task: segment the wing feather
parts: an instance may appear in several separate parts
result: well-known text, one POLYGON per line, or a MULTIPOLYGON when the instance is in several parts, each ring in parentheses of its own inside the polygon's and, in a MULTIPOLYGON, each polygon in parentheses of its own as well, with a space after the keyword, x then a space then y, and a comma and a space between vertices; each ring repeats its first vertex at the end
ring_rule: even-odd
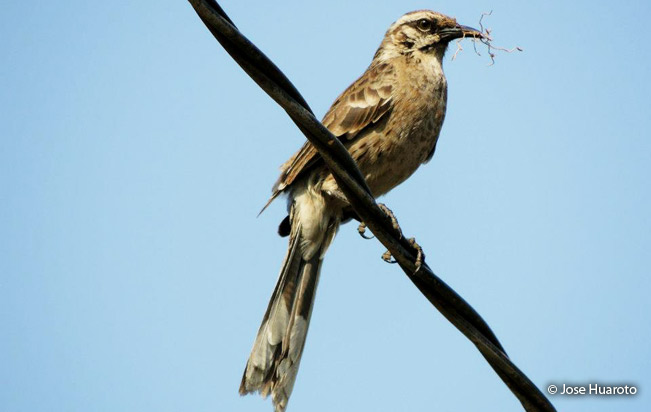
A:
MULTIPOLYGON (((360 132, 367 127, 379 121, 390 113, 393 105, 393 93, 394 73, 392 65, 385 63, 370 66, 363 75, 343 92, 335 101, 321 122, 337 137, 344 143, 353 141, 360 132)), ((322 161, 317 151, 308 140, 297 153, 281 166, 281 174, 273 189, 272 200, 305 172, 322 161)))

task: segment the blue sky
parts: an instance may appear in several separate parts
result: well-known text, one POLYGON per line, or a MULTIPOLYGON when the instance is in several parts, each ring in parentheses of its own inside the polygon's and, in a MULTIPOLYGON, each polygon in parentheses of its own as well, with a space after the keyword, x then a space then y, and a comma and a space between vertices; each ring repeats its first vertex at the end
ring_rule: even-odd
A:
MULTIPOLYGON (((258 218, 280 166, 305 140, 288 118, 231 60, 210 35, 187 2, 89 2, 5 3, 0 20, 0 233, 0 408, 4 411, 271 411, 270 401, 237 395, 240 378, 287 244, 274 233, 286 206, 279 200, 258 218)), ((647 2, 470 2, 375 1, 288 2, 226 1, 220 3, 242 31, 278 64, 321 117, 338 94, 365 70, 387 27, 405 12, 426 7, 455 16, 463 24, 476 26, 482 11, 495 10, 485 22, 499 45, 523 47, 524 53, 498 54, 493 67, 484 51, 477 57, 468 41, 456 60, 444 63, 449 85, 448 112, 434 160, 382 200, 394 210, 404 230, 424 247, 429 265, 484 316, 518 366, 543 390, 551 383, 626 383, 638 386, 636 397, 549 397, 559 410, 648 411, 651 368, 650 286, 651 206, 651 116, 651 54, 645 34, 651 10, 647 2)), ((353 225, 344 226, 326 257, 308 340, 289 411, 371 410, 376 411, 519 411, 518 403, 469 342, 428 303, 398 268, 381 261, 382 245, 359 238, 353 225)))

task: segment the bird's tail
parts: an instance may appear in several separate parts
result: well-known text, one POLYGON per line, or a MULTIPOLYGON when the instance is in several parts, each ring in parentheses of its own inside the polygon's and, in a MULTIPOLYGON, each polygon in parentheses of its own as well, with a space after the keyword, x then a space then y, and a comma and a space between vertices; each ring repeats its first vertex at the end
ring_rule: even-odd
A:
POLYGON ((301 226, 300 219, 294 219, 294 213, 290 213, 292 222, 288 250, 280 272, 278 280, 269 303, 246 366, 239 390, 241 395, 259 391, 264 398, 271 394, 276 412, 284 411, 293 388, 306 338, 321 267, 323 256, 339 225, 339 219, 333 218, 326 219, 323 233, 316 245, 313 239, 306 239, 306 233, 301 226))

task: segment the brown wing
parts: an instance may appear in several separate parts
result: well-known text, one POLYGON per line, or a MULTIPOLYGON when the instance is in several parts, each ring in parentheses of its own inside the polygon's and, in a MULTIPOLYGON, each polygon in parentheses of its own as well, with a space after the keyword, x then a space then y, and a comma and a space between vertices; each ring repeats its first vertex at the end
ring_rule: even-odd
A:
MULTIPOLYGON (((394 75, 393 67, 385 63, 370 66, 365 73, 338 97, 324 117, 322 123, 337 137, 345 143, 352 140, 365 128, 377 122, 391 111, 392 105, 392 87, 394 75)), ((319 154, 309 141, 281 167, 281 174, 273 189, 272 201, 281 192, 305 172, 321 161, 319 154)))

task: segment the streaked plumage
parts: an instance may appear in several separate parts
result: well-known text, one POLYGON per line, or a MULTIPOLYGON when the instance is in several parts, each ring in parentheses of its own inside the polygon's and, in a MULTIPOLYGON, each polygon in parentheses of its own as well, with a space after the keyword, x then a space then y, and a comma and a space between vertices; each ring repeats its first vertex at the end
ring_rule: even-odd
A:
MULTIPOLYGON (((476 30, 458 25, 454 19, 431 11, 424 10, 406 14, 390 27, 366 72, 337 98, 323 119, 323 124, 342 141, 358 164, 375 196, 384 194, 402 182, 433 155, 446 110, 447 85, 442 68, 442 58, 450 40, 468 35, 481 36, 476 30)), ((281 174, 273 189, 272 199, 282 193, 289 195, 289 221, 284 221, 279 232, 289 235, 289 246, 277 283, 254 344, 240 387, 241 394, 258 391, 264 396, 271 394, 277 412, 284 411, 293 387, 304 346, 323 256, 349 208, 347 201, 312 145, 308 142, 281 167, 281 174)))

